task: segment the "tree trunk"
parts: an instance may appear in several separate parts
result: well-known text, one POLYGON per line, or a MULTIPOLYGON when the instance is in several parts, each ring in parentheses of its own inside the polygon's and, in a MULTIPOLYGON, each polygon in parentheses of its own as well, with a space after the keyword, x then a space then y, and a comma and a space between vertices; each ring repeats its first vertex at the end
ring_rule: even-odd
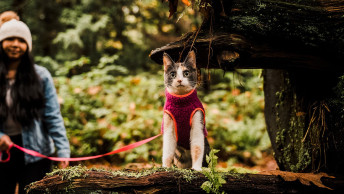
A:
POLYGON ((341 118, 343 114, 342 111, 335 110, 343 106, 338 107, 332 102, 337 101, 341 101, 341 97, 337 97, 333 89, 338 82, 338 75, 331 73, 327 74, 321 71, 279 70, 269 70, 264 70, 265 113, 267 128, 275 155, 276 160, 281 170, 300 172, 320 171, 329 172, 344 173, 343 159, 344 155, 343 141, 344 135, 343 122, 341 118))
MULTIPOLYGON (((40 193, 63 193, 67 192, 80 193, 111 193, 115 192, 122 193, 206 193, 201 189, 201 185, 208 179, 199 173, 193 173, 195 177, 189 180, 182 174, 175 172, 170 172, 162 171, 139 177, 120 175, 115 176, 109 172, 88 171, 76 177, 69 179, 63 179, 62 176, 56 175, 46 177, 42 180, 34 183, 30 185, 26 188, 29 194, 40 193)), ((280 177, 275 175, 249 174, 232 174, 225 176, 226 183, 221 186, 220 191, 224 191, 228 193, 305 193, 313 192, 318 193, 337 193, 344 190, 343 185, 343 179, 321 177, 322 183, 334 190, 318 187, 313 184, 306 185, 302 184, 297 180, 293 181, 286 181, 280 177)))

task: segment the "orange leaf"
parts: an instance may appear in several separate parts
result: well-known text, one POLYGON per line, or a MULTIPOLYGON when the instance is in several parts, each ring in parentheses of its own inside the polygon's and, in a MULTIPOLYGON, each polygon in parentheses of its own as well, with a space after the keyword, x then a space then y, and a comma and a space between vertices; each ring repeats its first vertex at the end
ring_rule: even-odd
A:
POLYGON ((317 186, 323 188, 329 189, 330 190, 334 190, 324 185, 323 184, 321 180, 322 177, 335 178, 334 176, 330 176, 325 173, 316 173, 318 174, 310 173, 296 173, 284 171, 274 170, 271 171, 269 171, 261 172, 261 174, 269 175, 273 175, 280 176, 286 181, 294 181, 299 180, 302 184, 306 185, 310 185, 310 183, 312 183, 317 186))
POLYGON ((182 1, 185 5, 190 6, 192 4, 187 0, 182 0, 182 1))
POLYGON ((88 92, 89 95, 95 95, 101 91, 102 89, 102 87, 100 86, 93 86, 89 87, 87 92, 88 92))
POLYGON ((240 94, 240 90, 236 88, 231 91, 233 92, 231 92, 233 96, 238 96, 240 94))
POLYGON ((302 116, 306 114, 305 112, 297 112, 296 115, 296 116, 300 117, 298 116, 302 116))

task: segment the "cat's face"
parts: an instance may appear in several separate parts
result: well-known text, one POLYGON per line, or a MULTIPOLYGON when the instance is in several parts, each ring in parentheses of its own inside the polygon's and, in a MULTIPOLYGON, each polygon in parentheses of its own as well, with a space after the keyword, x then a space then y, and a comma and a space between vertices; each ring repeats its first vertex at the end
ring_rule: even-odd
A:
POLYGON ((168 54, 164 53, 163 57, 164 71, 164 79, 165 87, 167 88, 168 92, 173 94, 182 95, 189 93, 191 91, 196 88, 197 84, 197 78, 196 59, 194 51, 190 51, 188 55, 184 62, 179 63, 175 63, 170 57, 168 54))

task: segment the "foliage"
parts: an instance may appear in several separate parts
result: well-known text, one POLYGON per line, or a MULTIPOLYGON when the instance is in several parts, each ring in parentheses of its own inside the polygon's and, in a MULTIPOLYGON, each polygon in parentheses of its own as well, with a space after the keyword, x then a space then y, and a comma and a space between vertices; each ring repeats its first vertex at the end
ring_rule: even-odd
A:
POLYGON ((209 140, 215 149, 220 150, 219 157, 223 160, 230 159, 229 165, 238 161, 245 161, 249 157, 262 158, 262 150, 267 150, 270 146, 270 141, 266 130, 264 116, 264 96, 262 88, 262 79, 260 76, 260 70, 243 70, 236 73, 228 73, 224 74, 222 80, 219 72, 214 74, 211 79, 215 78, 211 85, 210 92, 204 95, 202 100, 206 107, 206 118, 207 128, 209 132, 209 140))
POLYGON ((78 59, 82 56, 86 56, 90 59, 89 68, 97 64, 100 58, 104 55, 119 55, 119 64, 125 64, 129 71, 135 73, 142 70, 149 70, 156 67, 152 65, 148 57, 150 51, 165 44, 177 39, 181 34, 191 30, 195 30, 200 24, 200 18, 191 8, 184 12, 183 16, 177 24, 175 20, 168 19, 168 6, 160 1, 156 0, 107 0, 91 1, 87 0, 75 1, 49 1, 45 2, 36 0, 25 0, 21 1, 5 0, 1 0, 0 5, 0 12, 7 10, 13 10, 19 13, 21 19, 29 25, 33 38, 33 53, 37 56, 49 57, 57 61, 60 66, 64 65, 66 61, 73 61, 78 59))
MULTIPOLYGON (((87 57, 72 62, 56 72, 57 76, 55 81, 61 105, 61 109, 71 144, 73 156, 81 156, 105 153, 134 142, 153 136, 160 132, 162 116, 162 110, 164 103, 164 92, 162 71, 155 73, 141 73, 134 76, 128 74, 126 67, 117 64, 117 55, 102 57, 98 65, 88 72, 73 76, 69 78, 62 75, 69 71, 68 67, 73 68, 82 61, 87 62, 87 57)), ((261 91, 256 89, 260 83, 260 79, 253 78, 242 86, 252 90, 239 93, 237 87, 230 92, 225 91, 229 85, 222 82, 215 84, 211 92, 205 95, 204 91, 200 88, 200 96, 206 108, 206 122, 209 133, 209 139, 212 146, 217 149, 221 149, 221 160, 228 160, 227 153, 244 152, 249 151, 253 156, 260 157, 261 150, 269 148, 269 141, 266 134, 262 112, 263 108, 261 91)), ((126 162, 146 162, 152 159, 160 161, 162 140, 154 140, 159 142, 145 144, 131 151, 107 157, 109 161, 126 162)), ((226 74, 225 79, 231 78, 231 74, 226 74)), ((242 153, 238 153, 235 157, 242 157, 242 153)), ((254 76, 247 72, 247 77, 254 76)))
MULTIPOLYGON (((158 75, 142 74, 141 76, 132 76, 127 74, 128 70, 124 67, 116 64, 116 56, 107 57, 105 55, 100 61, 97 67, 92 68, 92 70, 69 78, 62 76, 56 77, 56 85, 61 101, 61 109, 72 147, 73 156, 80 156, 104 153, 139 140, 150 137, 159 133, 160 123, 162 116, 163 96, 162 77, 161 73, 158 75)), ((126 162, 131 162, 135 160, 148 161, 149 156, 161 154, 159 150, 160 144, 146 144, 136 149, 129 153, 121 153, 116 157, 126 162)))
POLYGON ((216 150, 212 149, 209 154, 209 155, 206 156, 206 160, 208 164, 208 168, 204 168, 202 169, 202 173, 210 180, 205 182, 204 182, 201 187, 204 190, 208 193, 223 193, 225 192, 220 192, 220 188, 226 181, 223 179, 222 174, 218 173, 215 168, 216 168, 217 162, 218 157, 215 154, 220 150, 216 150))
MULTIPOLYGON (((160 66, 152 63, 148 57, 150 50, 159 47, 177 39, 184 32, 196 30, 201 22, 198 12, 186 7, 190 2, 206 9, 209 5, 208 0, 184 1, 182 14, 178 9, 171 19, 168 19, 168 5, 162 1, 154 0, 107 0, 91 1, 87 0, 73 1, 60 0, 56 1, 25 0, 21 1, 0 0, 0 12, 11 9, 18 12, 22 20, 27 23, 32 32, 35 58, 36 63, 47 67, 54 77, 62 112, 72 149, 72 157, 105 153, 131 143, 156 135, 160 131, 164 98, 163 75, 160 66)), ((199 89, 199 95, 206 108, 206 125, 209 132, 209 142, 214 148, 219 150, 219 158, 230 163, 246 159, 246 156, 260 158, 262 150, 269 148, 270 144, 265 128, 263 113, 264 104, 262 88, 262 81, 259 76, 260 70, 247 70, 237 73, 211 72, 211 80, 203 79, 204 84, 199 89)), ((154 142, 143 145, 129 152, 122 153, 112 156, 107 156, 106 160, 119 164, 126 162, 147 162, 151 159, 161 161, 161 139, 154 142)))
MULTIPOLYGON (((153 136, 160 132, 162 116, 162 110, 164 103, 164 91, 162 70, 155 73, 141 73, 134 76, 128 74, 127 68, 118 64, 118 55, 105 56, 100 59, 99 64, 87 72, 67 78, 65 74, 75 67, 87 63, 88 59, 84 57, 78 60, 70 62, 63 67, 54 72, 57 76, 55 81, 61 105, 61 109, 71 144, 72 156, 81 156, 105 153, 134 142, 153 136)), ((221 149, 221 160, 228 160, 227 153, 243 152, 248 151, 254 156, 260 157, 261 150, 269 147, 269 141, 267 137, 262 116, 263 107, 262 100, 262 93, 258 88, 261 80, 256 78, 253 74, 246 72, 249 81, 243 84, 240 89, 251 90, 241 93, 235 88, 228 93, 229 86, 222 81, 214 85, 212 91, 207 94, 200 88, 200 96, 206 108, 206 122, 209 133, 209 139, 212 146, 217 149, 221 149)), ((131 151, 107 157, 109 161, 126 162, 146 162, 152 159, 160 161, 162 152, 161 148, 162 140, 154 140, 159 142, 145 144, 131 151)), ((232 79, 230 74, 226 74, 224 79, 232 79)), ((238 153, 234 158, 242 157, 242 153, 238 153)))

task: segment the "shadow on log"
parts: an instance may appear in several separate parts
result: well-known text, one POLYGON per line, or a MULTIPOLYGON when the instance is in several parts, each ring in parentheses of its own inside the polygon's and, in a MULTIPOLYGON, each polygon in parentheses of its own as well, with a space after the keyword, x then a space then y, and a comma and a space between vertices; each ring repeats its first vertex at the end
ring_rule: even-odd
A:
MULTIPOLYGON (((60 170, 64 173, 57 173, 46 176, 45 178, 26 187, 28 193, 32 194, 37 193, 63 193, 67 192, 80 193, 111 193, 115 192, 122 193, 206 193, 201 189, 201 185, 208 180, 203 174, 190 170, 186 170, 186 174, 183 170, 157 168, 159 170, 154 170, 150 173, 144 174, 138 172, 128 171, 113 171, 113 172, 101 170, 82 170, 82 172, 70 172, 73 170, 60 170)), ((223 173, 226 183, 219 189, 228 193, 308 193, 312 192, 317 193, 339 193, 344 192, 344 180, 336 178, 328 178, 320 176, 319 181, 334 190, 325 188, 321 188, 313 184, 306 185, 298 180, 288 178, 300 173, 294 173, 283 177, 275 175, 251 174, 237 174, 223 173)))

